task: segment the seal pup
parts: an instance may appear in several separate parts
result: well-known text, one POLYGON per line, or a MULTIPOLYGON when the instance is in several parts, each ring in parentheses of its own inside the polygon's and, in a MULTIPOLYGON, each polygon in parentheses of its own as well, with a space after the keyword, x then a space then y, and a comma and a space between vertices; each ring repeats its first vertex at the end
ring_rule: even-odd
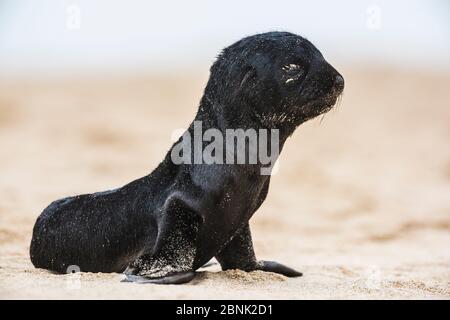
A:
MULTIPOLYGON (((63 273, 74 264, 83 272, 126 272, 128 280, 145 283, 172 284, 185 283, 194 278, 196 270, 215 256, 223 269, 260 270, 278 273, 290 277, 301 276, 300 272, 276 262, 256 260, 248 221, 265 199, 269 190, 270 175, 262 174, 263 162, 238 164, 174 163, 172 155, 175 147, 186 142, 194 131, 195 121, 202 123, 202 130, 214 129, 223 134, 228 129, 244 129, 269 130, 269 137, 277 129, 279 152, 287 139, 300 124, 330 110, 344 89, 344 79, 324 58, 317 48, 303 37, 287 32, 270 32, 246 37, 223 50, 210 69, 210 75, 194 121, 180 140, 172 146, 164 159, 152 173, 115 190, 69 197, 55 201, 46 207, 35 223, 30 249, 30 257, 34 266, 63 273)), ((223 157, 235 146, 225 145, 223 157)), ((185 156, 192 160, 197 156, 195 151, 185 156)))

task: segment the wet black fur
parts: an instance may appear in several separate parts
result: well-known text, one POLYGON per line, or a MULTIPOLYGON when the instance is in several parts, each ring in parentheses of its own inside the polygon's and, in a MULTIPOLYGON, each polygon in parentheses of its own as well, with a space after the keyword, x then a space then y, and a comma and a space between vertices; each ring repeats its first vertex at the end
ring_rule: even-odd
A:
MULTIPOLYGON (((173 273, 159 274, 159 278, 167 276, 161 283, 177 283, 189 281, 193 276, 193 272, 213 257, 217 258, 223 269, 237 268, 249 271, 257 269, 277 272, 290 276, 299 276, 298 272, 275 262, 257 261, 253 249, 248 221, 265 199, 268 191, 270 176, 260 175, 261 164, 250 165, 188 164, 175 165, 171 160, 170 152, 152 173, 115 190, 65 198, 51 203, 38 218, 34 227, 30 250, 31 262, 37 267, 64 273, 69 265, 78 265, 82 271, 97 272, 122 272, 128 267, 130 272, 152 278, 147 269, 169 265, 184 276, 172 280, 173 273), (194 252, 195 256, 189 257, 189 252, 194 252)), ((203 121, 203 129, 216 128, 223 132, 228 128, 280 129, 280 147, 301 123, 329 110, 343 89, 343 79, 335 69, 325 61, 320 52, 305 38, 286 32, 271 32, 247 37, 224 49, 211 68, 211 73, 195 119, 203 121), (289 64, 301 65, 301 71, 292 73, 284 71, 282 67, 289 64)), ((192 123, 188 130, 193 131, 192 123)))

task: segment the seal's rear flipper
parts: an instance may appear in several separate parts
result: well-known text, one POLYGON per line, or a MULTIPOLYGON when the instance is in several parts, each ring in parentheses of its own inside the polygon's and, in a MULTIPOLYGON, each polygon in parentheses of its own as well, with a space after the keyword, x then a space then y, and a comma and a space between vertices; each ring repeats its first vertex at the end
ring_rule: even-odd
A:
POLYGON ((192 280, 195 276, 195 271, 183 271, 185 272, 180 272, 169 274, 167 276, 156 278, 148 278, 141 276, 137 275, 125 274, 126 278, 120 282, 133 282, 143 284, 148 284, 146 283, 155 284, 183 284, 188 282, 192 280))

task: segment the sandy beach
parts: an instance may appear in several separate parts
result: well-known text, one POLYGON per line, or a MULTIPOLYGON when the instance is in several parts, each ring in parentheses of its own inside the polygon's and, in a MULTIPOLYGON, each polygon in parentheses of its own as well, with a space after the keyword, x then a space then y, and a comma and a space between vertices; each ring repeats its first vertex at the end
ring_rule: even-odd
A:
POLYGON ((177 129, 186 127, 193 118, 208 76, 207 72, 169 75, 147 74, 135 76, 86 77, 59 79, 0 80, 0 299, 321 299, 421 299, 450 298, 450 90, 450 74, 405 71, 385 68, 353 69, 338 68, 347 81, 342 103, 323 118, 311 121, 299 128, 286 144, 280 159, 278 172, 273 176, 267 200, 251 220, 255 249, 259 259, 280 261, 303 272, 304 277, 292 279, 271 273, 232 271, 222 272, 217 264, 201 270, 193 282, 177 286, 143 285, 120 282, 122 275, 85 273, 61 275, 34 268, 28 254, 32 228, 36 218, 51 201, 67 196, 116 188, 147 174, 161 161, 171 144, 171 135, 177 129))

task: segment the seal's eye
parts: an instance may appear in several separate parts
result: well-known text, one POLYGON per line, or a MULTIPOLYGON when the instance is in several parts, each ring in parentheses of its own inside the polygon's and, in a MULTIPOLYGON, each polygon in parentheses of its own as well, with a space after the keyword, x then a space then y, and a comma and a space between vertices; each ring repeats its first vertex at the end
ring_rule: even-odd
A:
POLYGON ((297 64, 287 64, 282 67, 283 72, 284 71, 286 79, 285 78, 285 83, 288 84, 302 77, 304 70, 301 65, 297 64))
POLYGON ((292 73, 296 73, 296 72, 301 70, 302 69, 300 65, 298 64, 287 64, 288 65, 284 65, 282 68, 285 72, 292 73))

